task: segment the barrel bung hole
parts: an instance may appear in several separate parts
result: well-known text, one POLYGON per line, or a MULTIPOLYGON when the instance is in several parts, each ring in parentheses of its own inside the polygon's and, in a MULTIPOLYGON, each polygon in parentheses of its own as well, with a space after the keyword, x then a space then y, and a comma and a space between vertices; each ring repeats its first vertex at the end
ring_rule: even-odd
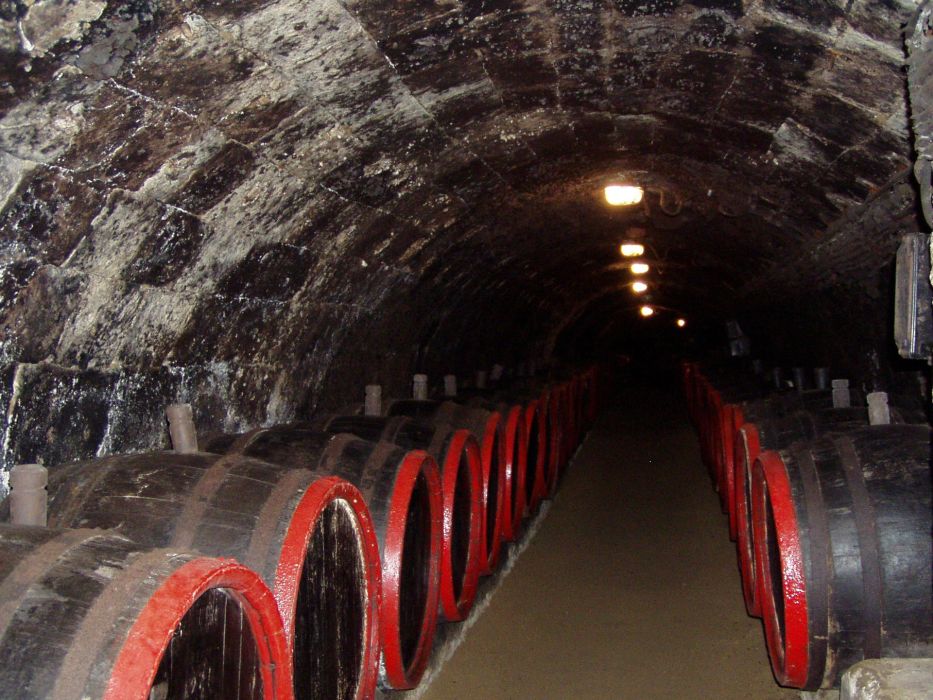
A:
POLYGON ((462 585, 467 566, 469 551, 472 509, 471 504, 473 496, 470 475, 471 466, 467 451, 462 451, 460 458, 457 473, 454 502, 451 542, 451 560, 455 600, 459 601, 462 593, 462 585))
POLYGON ((160 662, 149 696, 150 700, 258 700, 263 697, 263 688, 257 644, 240 603, 233 594, 222 588, 214 588, 205 592, 197 599, 178 624, 160 662))
POLYGON ((366 610, 367 606, 366 577, 362 538, 351 506, 341 498, 330 502, 322 511, 315 525, 305 557, 296 606, 294 660, 294 691, 296 700, 352 700, 356 695, 362 672, 363 656, 367 631, 366 610))
POLYGON ((422 630, 430 584, 429 577, 431 569, 430 561, 432 553, 432 529, 429 486, 425 474, 420 472, 415 482, 407 509, 406 526, 403 543, 402 562, 399 589, 399 629, 403 663, 406 668, 410 667, 415 658, 422 630))

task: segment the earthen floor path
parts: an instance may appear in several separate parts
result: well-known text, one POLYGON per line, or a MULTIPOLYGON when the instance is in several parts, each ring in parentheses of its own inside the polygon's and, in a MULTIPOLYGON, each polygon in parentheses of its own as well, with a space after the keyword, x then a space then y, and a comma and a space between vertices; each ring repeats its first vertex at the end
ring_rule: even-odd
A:
POLYGON ((775 685, 767 660, 760 621, 746 615, 742 601, 733 543, 728 540, 725 520, 699 457, 697 441, 676 391, 639 388, 621 389, 578 451, 542 527, 457 650, 422 697, 428 700, 693 699, 789 700, 798 694, 775 685))

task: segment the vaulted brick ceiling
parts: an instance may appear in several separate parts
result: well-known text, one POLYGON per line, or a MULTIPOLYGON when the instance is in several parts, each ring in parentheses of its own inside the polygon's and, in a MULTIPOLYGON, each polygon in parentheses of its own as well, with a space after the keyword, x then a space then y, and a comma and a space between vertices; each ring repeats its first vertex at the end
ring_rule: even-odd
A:
POLYGON ((916 6, 905 0, 694 0, 555 0, 493 1, 331 0, 131 2, 37 0, 0 5, 2 59, 0 142, 5 360, 85 366, 189 367, 228 362, 270 415, 288 415, 332 375, 367 363, 408 369, 414 357, 440 368, 502 353, 516 358, 544 350, 559 329, 593 304, 622 313, 631 300, 617 246, 631 227, 643 229, 656 265, 653 299, 686 314, 717 317, 741 308, 746 281, 785 260, 909 165, 901 27, 916 6), (649 188, 644 205, 624 210, 606 207, 600 187, 616 178, 630 178, 649 188))

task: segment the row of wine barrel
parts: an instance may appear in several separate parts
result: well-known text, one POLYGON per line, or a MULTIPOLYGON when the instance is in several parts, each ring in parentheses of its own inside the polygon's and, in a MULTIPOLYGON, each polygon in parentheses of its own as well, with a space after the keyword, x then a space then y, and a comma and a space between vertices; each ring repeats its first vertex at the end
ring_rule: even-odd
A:
MULTIPOLYGON (((469 614, 481 575, 494 572, 504 544, 520 535, 523 522, 555 491, 563 469, 597 411, 597 373, 590 369, 558 382, 526 383, 505 390, 475 391, 451 401, 392 401, 383 416, 341 415, 201 440, 203 451, 190 454, 159 452, 113 456, 59 466, 48 473, 48 528, 0 525, 0 697, 129 700, 287 698, 357 700, 374 697, 376 688, 407 689, 417 685, 427 665, 438 620, 459 621, 469 614)), ((0 504, 0 520, 7 520, 10 499, 0 504)))
POLYGON ((931 601, 931 539, 930 426, 921 409, 890 408, 890 423, 872 425, 859 393, 827 389, 775 391, 753 373, 740 368, 702 367, 696 363, 683 363, 683 382, 689 412, 698 431, 702 454, 729 519, 729 531, 737 546, 743 593, 748 614, 762 617, 770 663, 779 684, 806 690, 835 687, 848 667, 865 658, 933 656, 933 605, 931 601))

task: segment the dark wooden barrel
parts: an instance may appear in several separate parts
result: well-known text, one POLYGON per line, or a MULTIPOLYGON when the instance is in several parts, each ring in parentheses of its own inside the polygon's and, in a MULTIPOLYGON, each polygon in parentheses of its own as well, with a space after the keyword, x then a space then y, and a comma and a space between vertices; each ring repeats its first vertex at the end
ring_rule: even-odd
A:
POLYGON ((498 401, 494 397, 477 394, 472 396, 468 395, 452 399, 470 407, 498 413, 502 416, 501 429, 503 445, 503 505, 500 528, 504 541, 513 541, 521 530, 521 525, 525 510, 525 487, 527 467, 528 439, 524 407, 519 403, 508 401, 498 401))
POLYGON ((711 413, 706 427, 711 433, 709 437, 711 464, 715 486, 719 495, 723 511, 728 512, 730 498, 732 491, 732 484, 727 469, 727 464, 733 451, 734 426, 733 404, 762 397, 765 391, 756 377, 741 376, 729 378, 711 390, 709 409, 711 413))
POLYGON ((414 420, 406 417, 397 417, 348 415, 344 416, 322 416, 308 425, 312 430, 330 434, 349 433, 371 441, 388 441, 406 449, 419 449, 427 452, 440 464, 442 496, 442 541, 439 590, 440 612, 447 621, 458 621, 466 618, 475 600, 479 578, 486 560, 483 528, 485 508, 480 448, 472 434, 467 429, 455 429, 448 425, 414 420))
POLYGON ((436 630, 439 601, 440 562, 443 538, 443 510, 440 473, 435 460, 423 450, 408 450, 386 441, 369 441, 351 434, 333 434, 298 426, 283 425, 254 431, 237 437, 228 445, 229 454, 237 453, 275 464, 308 470, 317 477, 336 476, 349 482, 358 488, 369 509, 380 550, 382 567, 382 600, 380 608, 382 648, 379 683, 391 689, 407 689, 417 685, 427 665, 436 630), (340 460, 326 459, 329 454, 340 454, 340 460))
MULTIPOLYGON (((357 487, 336 477, 317 478, 311 471, 261 462, 241 455, 154 453, 113 456, 52 469, 48 485, 50 526, 68 528, 112 528, 147 547, 178 547, 216 556, 234 557, 258 573, 276 595, 293 656, 295 697, 300 700, 326 698, 361 700, 372 695, 377 681, 380 643, 378 617, 381 578, 379 548, 369 512, 357 487)), ((339 465, 347 458, 337 450, 324 447, 319 460, 325 465, 339 465)))
POLYGON ((729 365, 725 366, 706 366, 695 370, 696 395, 695 400, 696 422, 703 460, 707 466, 716 489, 720 491, 722 471, 722 455, 724 448, 722 434, 722 422, 724 406, 729 403, 763 396, 765 390, 760 380, 750 371, 738 366, 729 365))
POLYGON ((524 487, 524 516, 529 517, 536 511, 541 502, 547 496, 546 485, 546 468, 548 457, 548 420, 546 403, 539 398, 531 398, 524 403, 524 414, 528 448, 527 452, 524 487))
POLYGON ((753 464, 762 451, 784 449, 794 442, 810 440, 832 431, 846 431, 868 425, 868 412, 866 408, 830 408, 810 411, 799 411, 787 416, 773 415, 769 418, 759 417, 756 422, 743 424, 736 433, 733 461, 734 485, 733 508, 739 564, 744 599, 748 613, 754 616, 760 616, 760 609, 750 513, 751 499, 751 477, 753 464))
POLYGON ((540 392, 516 385, 495 394, 495 400, 521 406, 526 437, 526 454, 524 460, 524 470, 519 472, 521 496, 521 518, 527 518, 535 512, 543 499, 547 497, 547 470, 549 462, 549 437, 548 426, 549 422, 548 403, 540 392))
POLYGON ((501 413, 463 405, 450 401, 424 401, 411 399, 394 401, 389 404, 386 411, 388 416, 404 416, 419 420, 449 425, 455 428, 469 430, 479 442, 482 456, 482 479, 483 501, 486 505, 484 524, 485 566, 481 573, 488 574, 495 570, 501 555, 501 546, 504 540, 502 528, 504 512, 506 508, 506 472, 503 466, 506 458, 502 427, 503 422, 501 413))
POLYGON ((931 559, 930 426, 891 425, 870 427, 829 435, 779 451, 764 452, 755 463, 752 488, 752 518, 761 604, 770 659, 777 680, 784 685, 811 690, 837 685, 842 671, 864 658, 933 656, 933 607, 931 603, 931 559))
POLYGON ((0 529, 0 693, 0 697, 21 700, 151 700, 187 700, 193 697, 232 700, 286 700, 292 697, 289 654, 283 627, 272 593, 254 572, 230 559, 207 558, 178 548, 146 548, 117 533, 100 530, 63 530, 2 525, 0 529))
MULTIPOLYGON (((755 581, 754 554, 751 543, 751 526, 749 522, 751 470, 755 460, 762 451, 784 448, 796 440, 809 440, 831 431, 846 430, 868 424, 868 410, 863 407, 833 409, 831 392, 807 391, 777 395, 769 399, 735 405, 736 427, 731 459, 726 464, 726 482, 731 494, 729 513, 730 535, 737 541, 746 607, 750 614, 757 615, 759 611, 757 588, 755 581)), ((891 406, 892 424, 922 424, 926 422, 922 411, 891 406)), ((863 403, 861 391, 852 390, 853 402, 863 403)))
POLYGON ((560 385, 553 382, 543 382, 536 380, 528 380, 512 388, 509 393, 513 400, 537 400, 540 413, 540 420, 546 428, 543 471, 542 498, 553 498, 558 486, 563 468, 569 455, 567 448, 567 401, 560 385))

